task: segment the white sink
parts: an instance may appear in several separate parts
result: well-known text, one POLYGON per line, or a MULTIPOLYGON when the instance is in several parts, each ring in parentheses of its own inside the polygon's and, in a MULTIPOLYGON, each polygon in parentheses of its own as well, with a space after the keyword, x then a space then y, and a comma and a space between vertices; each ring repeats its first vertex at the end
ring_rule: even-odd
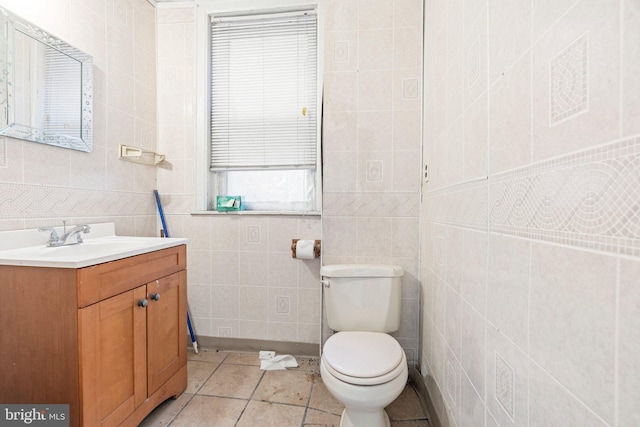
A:
POLYGON ((42 267, 73 268, 80 268, 180 245, 186 243, 188 239, 178 238, 116 236, 113 223, 105 224, 91 225, 91 233, 83 234, 84 242, 79 244, 51 247, 46 246, 47 233, 38 233, 37 230, 22 230, 10 232, 0 232, 0 241, 6 242, 0 249, 0 265, 12 265, 42 267), (30 246, 23 246, 19 243, 26 241, 32 243, 36 236, 45 242, 30 246), (12 245, 10 241, 17 242, 12 245))

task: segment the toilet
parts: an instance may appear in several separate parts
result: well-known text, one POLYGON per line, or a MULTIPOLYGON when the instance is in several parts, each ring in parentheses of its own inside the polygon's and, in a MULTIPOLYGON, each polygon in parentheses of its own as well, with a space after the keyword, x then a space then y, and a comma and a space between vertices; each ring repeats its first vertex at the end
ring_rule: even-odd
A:
POLYGON ((404 270, 397 265, 363 264, 324 265, 321 270, 327 321, 329 327, 336 332, 324 344, 320 363, 321 377, 328 391, 345 406, 341 419, 340 427, 390 427, 390 422, 384 408, 397 398, 406 386, 408 371, 406 356, 401 346, 389 333, 399 330, 401 308, 401 278, 404 270))

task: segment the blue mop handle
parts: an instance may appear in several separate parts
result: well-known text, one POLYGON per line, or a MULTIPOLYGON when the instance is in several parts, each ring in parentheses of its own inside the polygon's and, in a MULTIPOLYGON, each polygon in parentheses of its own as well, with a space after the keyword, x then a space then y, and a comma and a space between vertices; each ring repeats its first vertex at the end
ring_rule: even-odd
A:
POLYGON ((162 206, 160 200, 159 194, 157 190, 154 190, 154 193, 157 204, 158 210, 163 228, 164 230, 165 237, 170 237, 169 234, 164 215, 162 206))
MULTIPOLYGON (((163 228, 164 232, 166 238, 170 237, 169 234, 164 215, 163 210, 158 191, 154 189, 154 193, 157 205, 158 210, 163 228)), ((192 343, 195 353, 198 353, 196 337, 193 329, 191 321, 191 317, 189 312, 187 309, 187 323, 192 343)))
POLYGON ((187 310, 187 323, 192 343, 194 350, 195 353, 198 353, 197 342, 194 331, 192 326, 190 313, 187 310))

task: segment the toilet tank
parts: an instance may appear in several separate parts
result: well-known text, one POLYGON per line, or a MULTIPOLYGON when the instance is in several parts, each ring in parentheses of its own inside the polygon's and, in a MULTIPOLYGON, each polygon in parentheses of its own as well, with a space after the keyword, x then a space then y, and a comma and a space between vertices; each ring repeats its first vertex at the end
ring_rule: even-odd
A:
POLYGON ((321 266, 321 273, 323 277, 324 299, 328 326, 335 331, 364 331, 389 333, 398 330, 400 326, 401 300, 401 277, 404 273, 402 267, 395 265, 371 264, 338 264, 321 266))

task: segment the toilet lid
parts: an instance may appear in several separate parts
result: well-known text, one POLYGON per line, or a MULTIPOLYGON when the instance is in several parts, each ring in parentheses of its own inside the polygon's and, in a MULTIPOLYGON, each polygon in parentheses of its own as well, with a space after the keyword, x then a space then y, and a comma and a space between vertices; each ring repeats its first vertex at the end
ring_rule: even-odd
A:
POLYGON ((328 366, 338 374, 355 379, 372 379, 384 376, 395 370, 404 359, 404 351, 397 341, 387 333, 353 331, 344 331, 332 335, 326 342, 323 348, 323 357, 328 366))

